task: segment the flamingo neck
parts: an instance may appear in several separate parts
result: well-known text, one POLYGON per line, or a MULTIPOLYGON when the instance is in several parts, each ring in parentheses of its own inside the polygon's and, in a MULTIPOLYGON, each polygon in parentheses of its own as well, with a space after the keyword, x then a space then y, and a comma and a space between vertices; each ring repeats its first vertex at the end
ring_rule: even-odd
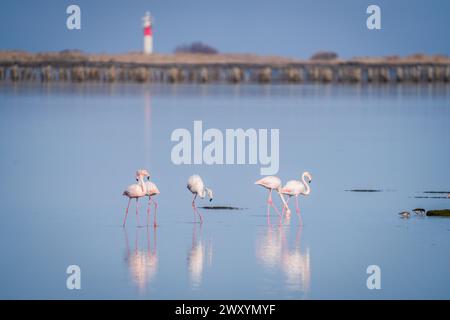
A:
POLYGON ((287 202, 286 202, 282 193, 281 192, 281 188, 280 188, 276 189, 276 190, 280 197, 285 208, 288 208, 287 202))
POLYGON ((200 194, 199 192, 198 195, 201 196, 199 197, 203 199, 205 197, 206 193, 206 187, 205 187, 201 190, 200 194))
POLYGON ((305 174, 303 174, 302 177, 302 181, 305 187, 305 191, 306 190, 303 194, 305 195, 309 195, 311 191, 309 184, 305 179, 305 174))
POLYGON ((143 193, 146 194, 147 192, 147 188, 146 184, 141 176, 140 178, 139 176, 139 184, 141 188, 143 193))

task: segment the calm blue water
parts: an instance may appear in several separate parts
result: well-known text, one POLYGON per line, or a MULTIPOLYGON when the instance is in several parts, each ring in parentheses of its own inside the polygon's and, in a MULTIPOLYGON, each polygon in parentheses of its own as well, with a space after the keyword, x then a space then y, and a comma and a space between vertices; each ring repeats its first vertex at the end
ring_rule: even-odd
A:
MULTIPOLYGON (((0 232, 0 298, 27 298, 248 299, 369 299, 450 298, 450 219, 425 217, 399 218, 398 212, 419 207, 430 209, 450 208, 450 201, 445 194, 425 194, 424 191, 450 191, 450 86, 322 86, 140 85, 4 85, 0 85, 0 190, 2 201, 0 232), (307 169, 313 176, 311 196, 300 200, 304 226, 299 229, 294 213, 289 225, 278 226, 274 215, 271 227, 266 224, 266 190, 253 184, 260 176, 259 165, 173 165, 170 155, 174 143, 169 139, 173 130, 179 128, 193 130, 193 120, 202 120, 204 129, 280 128, 280 169, 277 175, 283 180, 296 179, 307 169), (161 192, 157 197, 159 228, 137 228, 134 202, 125 230, 121 225, 127 200, 121 195, 126 186, 134 182, 134 171, 141 167, 149 169, 161 192), (212 205, 235 205, 243 210, 202 210, 204 225, 193 224, 192 197, 185 186, 188 177, 195 173, 202 175, 216 195, 212 205), (81 290, 67 290, 66 285, 66 267, 74 264, 81 267, 81 290), (366 267, 377 264, 381 269, 381 290, 368 290, 366 267), (347 189, 382 189, 376 193, 353 193, 347 189), (417 198, 431 195, 439 198, 417 198)), ((145 222, 145 203, 141 202, 140 218, 145 222)), ((280 207, 280 200, 274 196, 276 206, 280 207)), ((198 205, 210 205, 203 199, 198 205)))

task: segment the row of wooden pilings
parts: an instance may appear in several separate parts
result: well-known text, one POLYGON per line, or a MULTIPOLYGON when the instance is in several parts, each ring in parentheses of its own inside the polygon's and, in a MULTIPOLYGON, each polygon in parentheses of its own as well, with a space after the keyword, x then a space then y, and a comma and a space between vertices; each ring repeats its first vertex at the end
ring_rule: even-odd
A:
POLYGON ((17 64, 5 66, 0 66, 0 81, 9 81, 13 82, 26 81, 40 81, 44 82, 59 81, 68 81, 79 82, 90 81, 113 82, 160 82, 177 83, 188 82, 207 83, 211 82, 250 83, 272 83, 283 82, 292 83, 315 82, 325 83, 340 82, 354 83, 369 82, 385 83, 398 82, 450 82, 450 65, 441 64, 431 65, 364 65, 360 64, 314 65, 260 66, 233 66, 225 65, 197 66, 187 65, 165 66, 87 66, 83 65, 65 66, 21 66, 17 64))

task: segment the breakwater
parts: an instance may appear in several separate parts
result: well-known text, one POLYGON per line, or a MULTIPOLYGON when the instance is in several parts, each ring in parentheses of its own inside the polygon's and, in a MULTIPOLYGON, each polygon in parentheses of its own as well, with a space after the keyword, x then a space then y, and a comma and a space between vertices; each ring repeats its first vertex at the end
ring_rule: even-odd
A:
POLYGON ((58 81, 81 82, 106 82, 215 83, 333 83, 395 83, 450 82, 450 58, 438 58, 374 59, 365 59, 322 61, 300 61, 285 58, 250 56, 221 55, 217 56, 191 55, 186 56, 172 55, 158 55, 151 57, 138 54, 118 55, 103 55, 63 54, 39 54, 0 52, 0 82, 19 82, 32 81, 49 82, 58 81))

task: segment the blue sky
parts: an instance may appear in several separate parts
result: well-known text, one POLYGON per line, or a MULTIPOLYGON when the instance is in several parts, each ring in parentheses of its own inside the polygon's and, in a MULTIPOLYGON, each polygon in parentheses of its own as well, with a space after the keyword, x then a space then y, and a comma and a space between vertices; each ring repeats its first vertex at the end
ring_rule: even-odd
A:
POLYGON ((450 1, 442 0, 338 0, 269 0, 188 0, 69 0, 2 0, 0 6, 0 50, 15 49, 33 51, 56 51, 66 49, 78 49, 88 52, 98 52, 117 53, 141 50, 142 44, 141 18, 148 9, 155 18, 154 35, 155 52, 170 53, 177 45, 201 40, 215 47, 222 52, 242 52, 308 58, 318 50, 333 50, 343 57, 370 55, 405 55, 415 53, 450 54, 450 1), (382 30, 371 31, 366 28, 366 7, 371 4, 380 5, 382 12, 382 30), (71 4, 80 5, 82 13, 82 29, 69 31, 66 27, 66 7, 71 4))

